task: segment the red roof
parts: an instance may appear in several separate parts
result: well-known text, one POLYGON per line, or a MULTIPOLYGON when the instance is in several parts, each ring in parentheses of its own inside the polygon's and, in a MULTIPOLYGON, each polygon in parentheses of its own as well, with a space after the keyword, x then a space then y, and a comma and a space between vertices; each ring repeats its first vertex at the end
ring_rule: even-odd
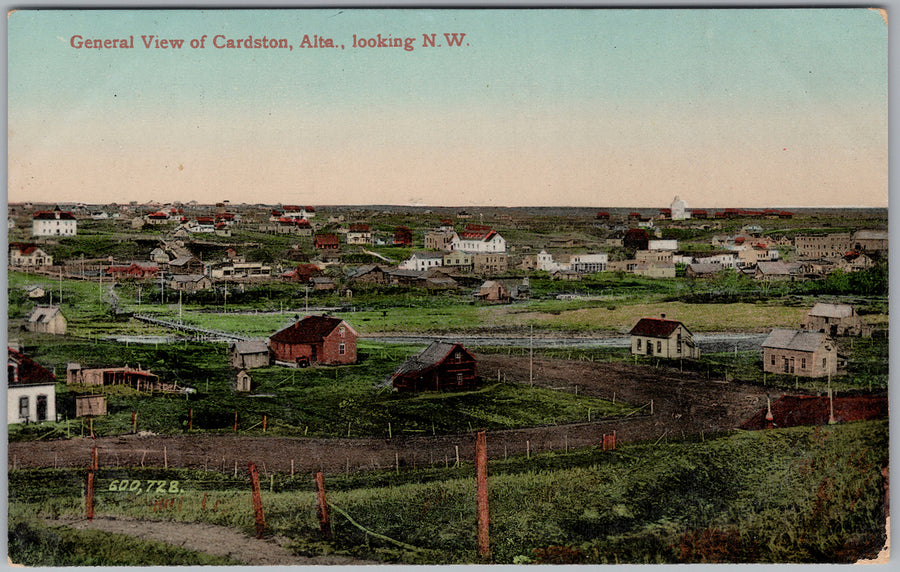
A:
POLYGON ((168 214, 161 212, 153 212, 155 213, 151 213, 147 216, 150 218, 168 218, 168 214))
POLYGON ((71 212, 51 211, 39 211, 34 213, 33 217, 37 220, 75 220, 74 216, 71 212))
POLYGON ((210 216, 199 216, 195 218, 198 223, 214 223, 214 217, 210 216))
POLYGON ((273 334, 270 338, 271 341, 290 344, 316 343, 320 342, 340 325, 344 321, 338 318, 322 316, 308 316, 273 334))
POLYGON ((33 244, 14 243, 10 243, 10 248, 17 250, 23 255, 29 255, 33 253, 38 247, 37 245, 33 244))
POLYGON ((316 236, 314 241, 316 245, 335 245, 340 244, 337 235, 333 234, 321 234, 316 236))
POLYGON ((360 223, 354 223, 349 225, 349 231, 354 232, 367 232, 371 229, 368 224, 360 223))
POLYGON ((18 351, 8 347, 8 352, 9 360, 15 362, 18 366, 17 379, 7 381, 11 384, 49 384, 57 382, 55 376, 49 371, 38 364, 30 358, 18 351))
POLYGON ((643 318, 630 330, 630 335, 644 336, 658 338, 668 338, 679 326, 683 326, 679 321, 656 318, 643 318))
POLYGON ((300 212, 298 211, 304 210, 303 207, 295 205, 284 205, 283 207, 284 211, 289 212, 300 212))

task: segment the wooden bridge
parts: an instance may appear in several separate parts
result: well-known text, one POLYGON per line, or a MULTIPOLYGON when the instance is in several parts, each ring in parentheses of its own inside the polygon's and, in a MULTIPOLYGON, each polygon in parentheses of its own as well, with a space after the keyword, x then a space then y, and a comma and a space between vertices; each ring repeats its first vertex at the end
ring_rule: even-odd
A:
POLYGON ((252 337, 231 332, 226 332, 209 329, 170 320, 163 319, 145 315, 140 315, 136 314, 132 317, 137 320, 175 330, 187 332, 210 338, 223 338, 238 341, 250 341, 252 337))

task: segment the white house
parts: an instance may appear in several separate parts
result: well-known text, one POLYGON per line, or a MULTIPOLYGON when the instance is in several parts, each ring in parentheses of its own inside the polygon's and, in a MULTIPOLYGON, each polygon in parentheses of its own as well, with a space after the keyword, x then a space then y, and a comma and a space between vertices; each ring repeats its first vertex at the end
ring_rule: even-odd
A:
POLYGON ((15 267, 32 267, 53 266, 53 258, 36 245, 30 244, 13 243, 9 245, 9 265, 15 267))
POLYGON ((564 270, 569 270, 570 266, 567 264, 561 264, 553 260, 553 256, 544 250, 542 250, 537 256, 537 269, 541 271, 552 272, 564 270))
POLYGON ((598 253, 596 254, 580 254, 572 255, 569 266, 572 271, 579 273, 593 273, 607 270, 608 258, 608 253, 598 253))
POLYGON ((57 205, 53 211, 38 211, 33 214, 32 236, 75 236, 77 233, 77 221, 74 215, 70 212, 62 212, 57 205))
POLYGON ((412 253, 410 258, 405 261, 398 266, 399 269, 406 270, 422 271, 441 266, 443 265, 443 259, 444 255, 440 253, 422 252, 412 253))
POLYGON ((475 225, 469 225, 466 229, 454 235, 450 245, 450 250, 457 250, 474 253, 506 253, 506 241, 501 235, 491 228, 475 225))
POLYGON ((56 380, 53 374, 20 352, 12 348, 8 348, 8 375, 7 396, 8 424, 31 422, 56 421, 55 388, 56 380))

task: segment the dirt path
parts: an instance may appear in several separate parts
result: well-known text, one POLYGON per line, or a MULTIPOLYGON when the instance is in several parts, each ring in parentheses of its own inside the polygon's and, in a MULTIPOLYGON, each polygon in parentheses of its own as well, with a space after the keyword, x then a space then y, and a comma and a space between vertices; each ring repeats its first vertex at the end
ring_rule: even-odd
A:
POLYGON ((226 527, 206 524, 140 520, 126 517, 107 517, 97 516, 91 521, 81 518, 44 519, 48 525, 62 525, 81 530, 97 530, 110 533, 124 534, 146 540, 158 541, 211 555, 227 557, 247 565, 340 565, 379 564, 373 561, 366 561, 340 556, 327 556, 307 557, 294 555, 282 545, 287 540, 279 537, 260 540, 226 527))
MULTIPOLYGON (((254 462, 262 472, 343 472, 395 467, 395 462, 408 467, 455 462, 457 451, 461 459, 470 459, 474 452, 474 437, 470 434, 431 436, 396 436, 392 438, 296 438, 198 434, 162 436, 125 435, 114 437, 9 443, 8 460, 9 468, 52 467, 85 467, 90 463, 91 447, 97 446, 101 466, 168 466, 245 473, 248 462, 254 462)), ((766 402, 766 388, 704 379, 700 375, 671 369, 619 363, 600 363, 543 358, 535 359, 535 384, 547 387, 589 395, 644 406, 640 414, 621 419, 488 432, 488 452, 491 457, 600 445, 604 434, 616 432, 618 441, 639 441, 733 429, 762 408, 766 402)), ((499 355, 479 355, 479 374, 494 379, 499 370, 508 382, 529 383, 529 359, 499 355)), ((770 390, 773 401, 783 392, 770 390)))

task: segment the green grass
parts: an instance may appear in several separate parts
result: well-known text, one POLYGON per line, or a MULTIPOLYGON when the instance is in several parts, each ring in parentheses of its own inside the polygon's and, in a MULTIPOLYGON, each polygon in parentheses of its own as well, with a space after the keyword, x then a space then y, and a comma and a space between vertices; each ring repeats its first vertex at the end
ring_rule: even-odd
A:
MULTIPOLYGON (((497 563, 556 562, 569 557, 576 563, 787 562, 849 562, 878 550, 884 541, 882 468, 888 464, 888 422, 879 421, 752 432, 733 432, 710 438, 620 445, 614 452, 591 449, 492 460, 489 464, 492 561, 497 563)), ((311 554, 335 551, 391 561, 424 564, 476 563, 474 478, 470 462, 460 467, 327 476, 328 500, 364 528, 413 547, 408 550, 361 531, 336 509, 331 510, 334 542, 320 541, 311 476, 276 475, 263 480, 263 501, 269 533, 288 536, 298 552, 311 554)), ((178 502, 162 508, 152 497, 104 490, 114 478, 149 478, 149 472, 134 468, 100 471, 97 511, 138 517, 224 524, 250 533, 254 529, 248 481, 200 471, 154 471, 155 478, 179 479, 184 492, 178 502)), ((9 500, 14 510, 27 510, 37 515, 79 514, 82 471, 11 471, 9 500)))

